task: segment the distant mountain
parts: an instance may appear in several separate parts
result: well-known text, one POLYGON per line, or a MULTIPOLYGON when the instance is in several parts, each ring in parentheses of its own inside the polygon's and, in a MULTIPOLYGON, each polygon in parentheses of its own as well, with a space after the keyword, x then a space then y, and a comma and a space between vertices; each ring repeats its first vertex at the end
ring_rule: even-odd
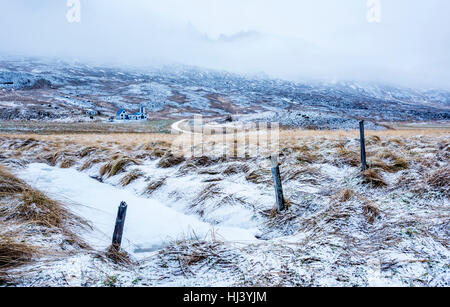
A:
MULTIPOLYGON (((346 117, 359 117, 380 121, 426 121, 450 119, 450 92, 442 90, 431 90, 413 89, 384 85, 352 82, 302 83, 267 78, 263 75, 256 77, 185 66, 169 66, 137 70, 91 66, 75 62, 49 61, 38 59, 2 59, 0 63, 0 119, 82 119, 86 108, 96 109, 106 116, 113 116, 119 107, 132 111, 143 105, 147 107, 151 118, 178 118, 200 113, 206 116, 219 116, 229 114, 250 114, 269 111, 274 112, 290 110, 296 111, 303 110, 319 112, 346 117)), ((235 37, 221 39, 241 39, 241 35, 245 36, 254 34, 244 33, 235 37)))

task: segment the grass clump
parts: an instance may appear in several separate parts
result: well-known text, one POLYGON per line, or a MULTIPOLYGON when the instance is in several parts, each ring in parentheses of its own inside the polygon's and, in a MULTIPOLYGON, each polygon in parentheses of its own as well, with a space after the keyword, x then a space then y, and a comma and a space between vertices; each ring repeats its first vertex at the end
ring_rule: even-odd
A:
POLYGON ((380 211, 378 208, 368 201, 367 200, 364 204, 363 209, 363 213, 366 219, 369 224, 373 224, 375 222, 376 218, 380 216, 380 211))
POLYGON ((349 189, 344 189, 346 190, 342 190, 337 197, 337 200, 342 203, 344 203, 348 201, 354 196, 354 192, 353 191, 349 189))
POLYGON ((374 187, 378 188, 382 187, 387 186, 387 184, 384 180, 382 176, 377 169, 368 169, 361 174, 363 184, 368 184, 373 186, 374 187))
POLYGON ((8 269, 20 265, 24 264, 31 261, 34 255, 38 254, 38 248, 27 244, 23 242, 19 242, 13 238, 18 238, 18 233, 6 233, 0 235, 0 270, 8 269))
POLYGON ((31 189, 27 189, 22 194, 22 200, 19 205, 15 209, 15 217, 19 217, 24 220, 41 226, 61 228, 65 219, 71 217, 72 217, 68 212, 61 207, 59 203, 49 198, 39 191, 31 189))
POLYGON ((138 170, 133 170, 127 174, 121 179, 120 183, 123 187, 127 186, 134 181, 144 176, 143 172, 142 172, 138 170))
POLYGON ((0 197, 23 192, 26 186, 26 184, 21 180, 16 177, 7 171, 4 167, 0 166, 0 197))
POLYGON ((111 162, 108 162, 101 167, 100 170, 100 175, 103 176, 107 175, 108 177, 112 177, 120 173, 124 172, 126 167, 130 165, 136 165, 140 164, 136 160, 126 157, 120 157, 111 162))
POLYGON ((147 187, 144 192, 144 193, 149 195, 156 191, 158 189, 163 186, 166 180, 166 178, 165 178, 149 183, 147 187))
POLYGON ((359 153, 356 152, 348 149, 343 146, 339 146, 336 152, 338 157, 337 163, 335 164, 343 164, 351 166, 356 167, 361 165, 361 161, 359 153))
POLYGON ((105 255, 107 259, 111 260, 112 261, 116 264, 118 265, 131 266, 135 264, 135 262, 129 254, 125 251, 114 245, 111 245, 106 251, 105 255))
POLYGON ((434 171, 433 171, 427 175, 425 180, 427 184, 431 187, 440 191, 445 195, 443 196, 449 197, 450 195, 450 166, 446 166, 441 168, 434 171))
POLYGON ((255 184, 266 184, 270 183, 271 177, 271 175, 270 170, 257 169, 250 172, 246 175, 246 180, 255 184))
POLYGON ((170 168, 178 165, 185 161, 185 158, 182 156, 176 156, 170 153, 166 153, 161 159, 158 163, 157 166, 161 168, 170 168))

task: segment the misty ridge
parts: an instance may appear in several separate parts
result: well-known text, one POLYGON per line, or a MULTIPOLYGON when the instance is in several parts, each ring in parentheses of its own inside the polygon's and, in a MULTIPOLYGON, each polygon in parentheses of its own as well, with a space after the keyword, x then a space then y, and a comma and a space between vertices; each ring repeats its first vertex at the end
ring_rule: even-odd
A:
POLYGON ((70 60, 76 59, 87 63, 138 68, 162 65, 180 64, 228 71, 243 74, 255 74, 295 81, 358 81, 394 84, 417 88, 438 88, 449 89, 450 79, 448 54, 450 50, 450 31, 449 22, 445 15, 450 5, 447 1, 382 1, 381 23, 370 23, 367 19, 367 1, 355 0, 338 4, 331 0, 310 1, 220 1, 213 4, 201 0, 185 1, 170 0, 163 3, 159 1, 80 1, 80 23, 69 23, 66 18, 67 12, 70 8, 65 1, 22 1, 2 1, 0 13, 1 38, 0 53, 4 55, 46 57, 70 60))

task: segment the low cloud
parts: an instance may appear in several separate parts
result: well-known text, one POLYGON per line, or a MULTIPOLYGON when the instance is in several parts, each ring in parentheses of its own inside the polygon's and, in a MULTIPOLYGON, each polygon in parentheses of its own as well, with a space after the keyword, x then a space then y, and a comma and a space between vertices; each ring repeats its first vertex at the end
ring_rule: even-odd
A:
POLYGON ((185 1, 175 0, 157 1, 81 0, 81 23, 69 23, 66 18, 68 8, 65 0, 1 0, 0 5, 0 54, 55 57, 96 62, 102 64, 128 65, 142 67, 163 64, 179 63, 252 74, 263 72, 271 76, 295 80, 355 80, 385 82, 415 87, 433 87, 450 88, 450 22, 447 16, 450 6, 448 0, 381 0, 381 23, 369 23, 366 18, 367 13, 366 0, 337 1, 333 0, 302 1, 294 0, 269 1, 265 0, 225 1, 193 0, 185 1))

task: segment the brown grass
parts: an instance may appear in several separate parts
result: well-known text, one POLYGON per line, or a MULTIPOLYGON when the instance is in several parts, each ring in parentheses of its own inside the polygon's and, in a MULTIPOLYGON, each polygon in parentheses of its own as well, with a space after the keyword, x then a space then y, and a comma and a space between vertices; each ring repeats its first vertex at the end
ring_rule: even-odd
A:
MULTIPOLYGON (((88 245, 76 235, 71 230, 89 227, 87 222, 71 213, 61 204, 49 198, 39 191, 33 189, 10 173, 6 168, 0 166, 0 185, 1 189, 0 198, 7 197, 5 201, 0 202, 0 229, 12 227, 15 231, 4 232, 0 234, 0 274, 4 274, 8 268, 29 262, 34 257, 43 255, 49 253, 43 248, 37 248, 25 242, 23 234, 25 230, 28 235, 35 233, 44 235, 62 234, 68 244, 84 249, 89 249, 88 245)), ((4 276, 0 276, 0 279, 7 280, 4 276)))
POLYGON ((0 165, 0 197, 5 196, 16 193, 20 193, 24 191, 26 186, 24 182, 13 175, 0 165))
POLYGON ((365 201, 363 208, 363 213, 366 218, 366 219, 369 224, 373 224, 378 216, 380 216, 380 211, 378 208, 368 201, 365 201))
POLYGON ((19 238, 20 234, 15 232, 8 232, 10 233, 0 234, 0 270, 8 269, 12 267, 24 264, 30 262, 35 255, 39 254, 39 249, 26 243, 22 242, 18 242, 15 238, 19 238))
POLYGON ((124 172, 126 167, 130 165, 136 165, 140 164, 138 161, 128 157, 119 156, 113 158, 117 158, 113 161, 105 163, 100 169, 100 175, 103 176, 107 175, 108 177, 112 177, 120 173, 124 172))
POLYGON ((60 168, 67 169, 73 166, 76 163, 73 160, 65 159, 60 163, 60 168))
POLYGON ((255 184, 266 184, 270 183, 271 177, 270 178, 271 175, 270 170, 264 169, 258 169, 252 171, 246 175, 246 180, 255 184))
POLYGON ((174 155, 171 153, 166 153, 161 159, 158 163, 157 166, 161 168, 170 168, 178 165, 185 161, 185 158, 182 156, 178 156, 174 155))
POLYGON ((159 180, 149 183, 149 184, 145 190, 144 193, 145 193, 149 195, 151 194, 162 186, 163 186, 166 180, 165 178, 159 180))
POLYGON ((353 196, 355 192, 349 189, 345 189, 340 192, 337 198, 338 201, 342 203, 349 201, 353 196))
POLYGON ((39 191, 28 188, 22 194, 22 199, 19 205, 14 208, 14 211, 10 217, 19 218, 24 221, 29 222, 34 224, 51 228, 54 227, 63 229, 66 221, 77 221, 81 222, 81 220, 70 213, 59 203, 49 198, 39 191))
POLYGON ((142 172, 138 170, 133 170, 127 174, 121 179, 120 183, 123 187, 127 186, 134 181, 144 176, 143 172, 142 172))
POLYGON ((441 168, 434 171, 433 171, 427 175, 425 180, 428 185, 435 189, 442 191, 442 192, 446 197, 450 197, 450 166, 448 165, 446 166, 441 168))
POLYGON ((81 171, 83 171, 91 168, 94 164, 97 164, 105 161, 103 160, 105 159, 96 157, 94 158, 93 158, 86 160, 83 164, 79 169, 81 171))
POLYGON ((228 165, 222 172, 223 175, 230 176, 237 174, 243 173, 247 173, 250 169, 248 165, 244 164, 236 163, 234 164, 228 165))
POLYGON ((348 149, 343 146, 339 146, 336 152, 339 159, 335 160, 335 164, 340 165, 338 164, 343 164, 355 167, 361 165, 361 161, 360 154, 355 150, 357 149, 353 150, 348 149))
POLYGON ((128 267, 130 267, 136 264, 136 263, 129 254, 125 251, 120 249, 113 245, 111 245, 106 251, 105 255, 107 259, 111 260, 112 261, 116 264, 118 265, 122 265, 128 267))
POLYGON ((364 184, 368 184, 372 186, 377 188, 387 186, 387 184, 384 180, 382 176, 377 169, 368 169, 361 174, 362 178, 362 183, 364 184))

